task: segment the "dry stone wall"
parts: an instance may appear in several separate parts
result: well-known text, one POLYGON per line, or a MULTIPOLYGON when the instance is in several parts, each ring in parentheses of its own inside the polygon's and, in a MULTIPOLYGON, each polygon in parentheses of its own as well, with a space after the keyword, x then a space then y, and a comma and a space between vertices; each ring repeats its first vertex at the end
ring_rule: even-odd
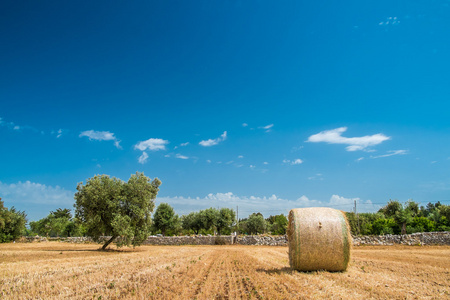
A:
POLYGON ((392 245, 396 244, 407 245, 450 245, 450 232, 430 232, 418 233, 403 235, 393 235, 371 236, 363 236, 353 237, 353 244, 357 246, 362 245, 392 245))
MULTIPOLYGON (((256 235, 254 236, 186 236, 164 237, 151 236, 142 244, 147 245, 228 245, 232 244, 247 245, 287 246, 287 235, 277 236, 256 235)), ((407 245, 450 245, 450 232, 445 232, 416 233, 407 235, 394 235, 372 236, 359 236, 353 237, 353 243, 355 246, 370 245, 392 245, 396 244, 407 245)), ((72 243, 90 243, 94 241, 91 238, 85 237, 52 238, 39 237, 23 237, 22 242, 37 242, 58 241, 72 243)), ((100 242, 105 241, 110 237, 103 237, 100 242)))

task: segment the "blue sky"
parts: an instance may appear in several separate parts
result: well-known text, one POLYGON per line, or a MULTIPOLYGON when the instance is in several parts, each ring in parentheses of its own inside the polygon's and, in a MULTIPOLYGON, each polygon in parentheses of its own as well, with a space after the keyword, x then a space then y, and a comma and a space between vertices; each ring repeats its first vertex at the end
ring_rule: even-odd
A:
POLYGON ((210 207, 239 207, 240 218, 260 210, 266 217, 297 207, 326 206, 350 211, 356 199, 359 211, 375 211, 390 199, 450 203, 450 1, 350 1, 335 3, 312 1, 178 1, 1 1, 0 8, 0 194, 6 206, 25 210, 30 220, 37 220, 59 207, 73 208, 76 185, 97 174, 106 174, 126 180, 137 170, 163 182, 157 201, 170 203, 179 214, 210 207))

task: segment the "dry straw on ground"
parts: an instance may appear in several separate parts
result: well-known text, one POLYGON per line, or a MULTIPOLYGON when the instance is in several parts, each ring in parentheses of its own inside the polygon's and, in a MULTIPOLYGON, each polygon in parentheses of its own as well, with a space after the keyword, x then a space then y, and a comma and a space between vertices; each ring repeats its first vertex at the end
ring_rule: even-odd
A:
POLYGON ((450 246, 431 247, 400 246, 354 247, 352 254, 352 262, 346 272, 298 272, 290 269, 287 253, 288 247, 272 246, 145 246, 117 251, 97 251, 100 245, 88 244, 49 243, 0 244, 0 299, 208 299, 385 299, 448 299, 450 294, 450 246))
POLYGON ((352 242, 348 223, 343 212, 329 208, 304 208, 302 209, 292 209, 289 214, 288 238, 289 248, 289 258, 291 267, 300 271, 313 271, 317 270, 338 271, 346 271, 349 262, 352 242))

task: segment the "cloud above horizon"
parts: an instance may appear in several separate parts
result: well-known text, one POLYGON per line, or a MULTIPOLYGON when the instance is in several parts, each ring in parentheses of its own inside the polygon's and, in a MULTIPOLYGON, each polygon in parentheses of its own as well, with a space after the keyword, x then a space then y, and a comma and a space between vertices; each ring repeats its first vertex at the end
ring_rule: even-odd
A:
POLYGON ((308 138, 307 142, 315 142, 313 143, 321 142, 325 142, 329 144, 343 144, 348 145, 346 148, 347 151, 351 151, 366 150, 368 147, 377 145, 387 140, 390 140, 391 138, 381 133, 359 137, 343 137, 342 134, 347 131, 347 127, 342 127, 334 129, 322 131, 317 134, 312 135, 308 138))
POLYGON ((114 134, 108 131, 101 131, 87 130, 89 131, 84 131, 80 133, 79 137, 88 137, 90 141, 91 140, 106 141, 114 141, 115 148, 122 149, 120 145, 120 140, 117 139, 114 134))
POLYGON ((220 143, 221 142, 225 141, 227 138, 227 131, 223 131, 225 132, 219 137, 215 139, 213 139, 203 140, 199 142, 200 145, 206 147, 214 146, 220 143))
POLYGON ((68 205, 72 205, 74 201, 73 199, 74 193, 57 186, 54 187, 28 181, 23 182, 19 181, 18 183, 8 184, 0 182, 0 194, 5 202, 5 203, 20 204, 32 203, 37 204, 49 204, 68 205))
POLYGON ((367 211, 373 212, 378 210, 381 206, 372 204, 371 200, 363 201, 359 198, 347 198, 333 194, 328 201, 323 201, 311 199, 304 195, 294 200, 284 199, 274 195, 268 197, 248 196, 239 196, 229 192, 227 193, 211 193, 204 197, 198 197, 194 198, 188 197, 157 197, 157 202, 160 203, 164 202, 169 204, 174 207, 175 211, 179 214, 187 214, 191 212, 212 207, 226 207, 234 209, 239 206, 239 217, 244 218, 255 212, 260 212, 266 217, 279 214, 288 214, 289 210, 294 208, 317 207, 329 207, 346 211, 352 211, 355 200, 358 205, 358 211, 367 211))

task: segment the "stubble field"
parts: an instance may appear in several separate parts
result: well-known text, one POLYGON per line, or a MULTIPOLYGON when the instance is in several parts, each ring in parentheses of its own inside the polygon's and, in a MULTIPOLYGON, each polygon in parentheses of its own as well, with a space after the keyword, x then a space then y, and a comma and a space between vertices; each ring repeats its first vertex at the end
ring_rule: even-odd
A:
POLYGON ((353 249, 351 262, 348 270, 340 274, 321 271, 304 273, 291 270, 288 263, 287 247, 251 246, 144 246, 133 249, 126 248, 119 251, 100 252, 97 245, 84 244, 80 245, 51 242, 30 244, 0 244, 0 299, 50 299, 54 298, 91 299, 121 299, 126 298, 149 299, 321 299, 450 299, 450 246, 422 247, 390 246, 386 247, 357 247, 353 249))

